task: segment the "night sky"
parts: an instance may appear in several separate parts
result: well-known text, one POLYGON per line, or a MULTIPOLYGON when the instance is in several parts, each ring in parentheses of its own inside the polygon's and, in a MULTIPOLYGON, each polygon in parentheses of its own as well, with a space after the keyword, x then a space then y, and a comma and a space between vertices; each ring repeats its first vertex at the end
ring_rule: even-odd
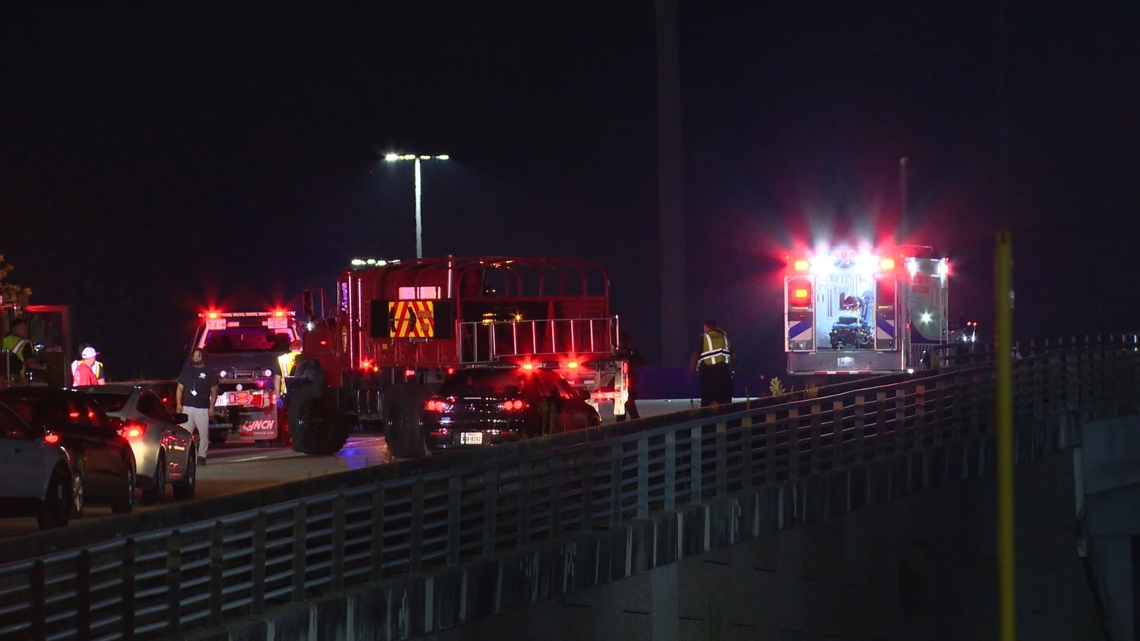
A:
MULTIPOLYGON (((211 303, 230 310, 297 304, 302 287, 330 286, 352 257, 409 258, 415 253, 413 167, 383 163, 384 152, 450 153, 452 161, 423 166, 424 254, 564 256, 599 262, 610 271, 614 308, 652 362, 659 351, 655 7, 651 0, 561 4, 562 11, 489 3, 459 13, 425 2, 412 9, 286 9, 279 3, 238 10, 219 3, 8 9, 0 29, 4 88, 0 106, 0 251, 16 269, 8 279, 34 289, 32 303, 72 305, 76 342, 94 342, 112 378, 174 376, 198 312, 211 303)), ((965 3, 682 2, 680 22, 686 207, 688 222, 690 313, 694 342, 705 316, 717 317, 735 342, 746 381, 782 371, 780 262, 787 248, 843 230, 891 238, 899 225, 899 157, 910 158, 908 242, 931 245, 952 259, 951 314, 977 317, 987 338, 992 330, 993 237, 1003 218, 1014 233, 1017 335, 1024 338, 1140 329, 1135 273, 1140 155, 1140 4, 1121 0, 1092 3, 965 3)))

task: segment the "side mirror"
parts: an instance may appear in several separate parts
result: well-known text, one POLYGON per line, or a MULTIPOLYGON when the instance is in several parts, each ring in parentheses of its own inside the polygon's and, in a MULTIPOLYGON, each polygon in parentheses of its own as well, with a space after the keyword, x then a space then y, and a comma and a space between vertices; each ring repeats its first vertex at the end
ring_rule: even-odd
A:
POLYGON ((188 418, 187 414, 183 413, 173 413, 172 418, 175 423, 180 425, 184 424, 188 422, 188 418))

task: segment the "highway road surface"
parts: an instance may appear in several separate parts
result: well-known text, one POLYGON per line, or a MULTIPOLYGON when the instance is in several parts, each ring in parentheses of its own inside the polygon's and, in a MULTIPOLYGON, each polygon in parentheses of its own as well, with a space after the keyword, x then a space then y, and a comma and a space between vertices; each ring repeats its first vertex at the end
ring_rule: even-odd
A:
MULTIPOLYGON (((392 460, 384 436, 377 434, 352 435, 345 447, 335 456, 313 457, 297 453, 288 448, 269 448, 238 440, 233 435, 226 445, 209 447, 207 465, 198 469, 196 497, 206 499, 364 467, 384 464, 392 460)), ((687 399, 638 401, 638 408, 642 417, 689 410, 700 404, 687 399)), ((0 519, 0 540, 39 532, 34 517, 0 519)), ((87 505, 80 521, 111 516, 110 507, 101 502, 87 505)), ((613 421, 612 403, 603 403, 601 410, 605 424, 613 421)), ((155 507, 138 502, 135 511, 146 511, 155 507)), ((172 489, 168 487, 165 502, 174 501, 172 489)))

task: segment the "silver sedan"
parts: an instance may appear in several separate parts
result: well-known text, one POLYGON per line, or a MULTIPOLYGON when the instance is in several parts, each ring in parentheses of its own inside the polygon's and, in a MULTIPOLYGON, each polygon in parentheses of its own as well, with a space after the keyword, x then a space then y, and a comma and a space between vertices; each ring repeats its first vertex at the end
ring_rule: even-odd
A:
POLYGON ((143 499, 149 503, 164 499, 167 485, 172 485, 175 499, 186 500, 194 498, 196 479, 196 446, 190 432, 179 424, 187 420, 185 414, 171 414, 158 395, 146 385, 109 384, 79 388, 95 397, 109 418, 118 419, 120 432, 131 444, 136 460, 138 487, 142 489, 143 499))

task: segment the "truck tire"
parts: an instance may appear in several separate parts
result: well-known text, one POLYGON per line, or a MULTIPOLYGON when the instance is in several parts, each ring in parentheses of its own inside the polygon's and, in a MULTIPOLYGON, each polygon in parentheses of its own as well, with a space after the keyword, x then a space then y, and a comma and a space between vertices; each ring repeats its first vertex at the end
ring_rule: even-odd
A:
POLYGON ((384 413, 386 421, 385 435, 391 454, 398 459, 415 459, 427 457, 426 443, 420 422, 420 415, 417 409, 414 391, 405 385, 397 384, 386 390, 384 401, 384 413))
POLYGON ((323 398, 307 398, 290 405, 289 418, 289 427, 293 450, 309 455, 318 456, 326 456, 335 454, 341 450, 348 439, 349 433, 348 425, 326 407, 323 398))

